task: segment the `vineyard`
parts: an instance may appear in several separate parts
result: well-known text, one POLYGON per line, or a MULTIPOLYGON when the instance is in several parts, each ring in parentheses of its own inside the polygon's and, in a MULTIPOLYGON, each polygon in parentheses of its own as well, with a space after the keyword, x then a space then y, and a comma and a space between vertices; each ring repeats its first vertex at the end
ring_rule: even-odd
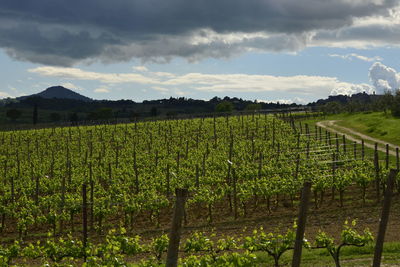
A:
MULTIPOLYGON (((129 263, 144 266, 156 266, 165 262, 169 239, 167 234, 173 215, 176 188, 186 188, 188 195, 183 213, 184 237, 181 241, 179 261, 183 266, 255 266, 259 265, 258 252, 267 253, 274 265, 278 266, 281 255, 293 248, 295 242, 296 218, 301 192, 305 183, 311 183, 310 209, 327 213, 335 209, 372 207, 378 209, 385 193, 389 168, 398 165, 398 160, 392 165, 388 156, 382 159, 377 152, 367 150, 361 145, 346 142, 345 138, 290 120, 286 117, 261 114, 235 116, 141 122, 126 124, 68 127, 0 133, 0 221, 1 238, 0 261, 2 265, 49 265, 125 266, 129 263), (268 230, 259 227, 277 215, 284 217, 284 225, 274 232, 278 225, 271 225, 268 230), (218 225, 242 225, 243 230, 219 231, 218 225)), ((324 248, 333 256, 332 263, 339 264, 339 253, 341 246, 363 246, 373 241, 373 234, 367 229, 358 229, 352 218, 340 222, 341 234, 315 230, 302 245, 307 248, 324 248)), ((400 190, 400 183, 396 177, 394 192, 400 190)))

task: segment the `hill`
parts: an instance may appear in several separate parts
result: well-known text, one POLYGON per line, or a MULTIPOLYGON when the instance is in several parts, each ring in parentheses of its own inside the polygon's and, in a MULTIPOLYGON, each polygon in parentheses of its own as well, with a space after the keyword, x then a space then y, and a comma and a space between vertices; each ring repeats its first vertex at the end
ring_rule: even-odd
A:
POLYGON ((47 99, 54 99, 52 98, 61 99, 67 99, 83 101, 88 102, 93 101, 93 100, 87 97, 73 91, 62 86, 52 86, 39 93, 26 96, 24 96, 17 98, 17 99, 21 100, 33 97, 41 97, 47 99))

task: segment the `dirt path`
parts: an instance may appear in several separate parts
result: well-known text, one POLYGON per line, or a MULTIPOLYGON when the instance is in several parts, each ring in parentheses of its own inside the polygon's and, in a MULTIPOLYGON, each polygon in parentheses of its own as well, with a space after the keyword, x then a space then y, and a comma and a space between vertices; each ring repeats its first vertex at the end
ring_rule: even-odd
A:
MULTIPOLYGON (((373 143, 377 143, 386 146, 387 143, 389 146, 389 154, 395 156, 396 156, 396 148, 400 148, 399 146, 386 142, 382 140, 371 137, 349 128, 341 126, 336 125, 337 120, 329 120, 327 121, 321 121, 316 123, 317 126, 321 127, 330 131, 336 133, 343 135, 347 135, 346 136, 347 139, 357 143, 361 144, 363 139, 365 141, 364 145, 367 147, 374 149, 375 144, 373 143), (350 135, 354 135, 358 137, 357 138, 352 136, 350 135)), ((378 150, 383 152, 387 152, 385 147, 380 147, 378 144, 378 150)))

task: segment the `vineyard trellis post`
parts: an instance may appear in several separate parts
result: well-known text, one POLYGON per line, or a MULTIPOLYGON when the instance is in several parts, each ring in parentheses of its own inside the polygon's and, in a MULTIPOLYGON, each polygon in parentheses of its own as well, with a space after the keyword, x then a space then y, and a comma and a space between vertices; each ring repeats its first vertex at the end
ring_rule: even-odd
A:
POLYGON ((234 219, 236 220, 238 216, 237 198, 237 179, 236 172, 234 168, 232 168, 232 173, 233 191, 233 197, 234 219))
POLYGON ((379 203, 380 195, 380 187, 379 170, 379 162, 378 149, 378 145, 379 144, 375 143, 374 154, 374 160, 375 174, 376 194, 377 200, 379 203))
POLYGON ((304 184, 301 194, 301 199, 299 213, 297 223, 296 237, 295 242, 292 263, 292 267, 299 267, 300 265, 301 260, 302 248, 304 236, 306 222, 308 206, 309 199, 311 191, 311 182, 307 180, 304 184))
POLYGON ((355 161, 357 158, 357 143, 355 140, 353 144, 354 157, 355 161))
POLYGON ((335 134, 336 146, 336 153, 339 153, 339 138, 337 133, 335 134))
POLYGON ((346 153, 346 139, 345 135, 342 136, 343 142, 343 151, 345 155, 346 153))
POLYGON ((184 213, 184 208, 185 204, 188 194, 188 190, 181 188, 175 188, 176 199, 175 206, 172 223, 169 238, 168 250, 167 252, 166 267, 177 267, 179 247, 181 233, 182 221, 184 213))
POLYGON ((386 170, 389 169, 389 144, 386 144, 386 153, 385 164, 385 168, 386 170))
POLYGON ((364 160, 365 154, 364 140, 362 140, 361 146, 362 144, 361 149, 361 156, 362 160, 364 160))
POLYGON ((83 235, 83 250, 84 262, 86 262, 86 250, 88 234, 87 227, 87 186, 85 182, 82 186, 82 217, 83 235))
POLYGON ((391 169, 389 175, 387 182, 387 187, 385 191, 384 199, 380 221, 376 243, 375 247, 373 263, 373 267, 379 267, 381 263, 381 259, 382 255, 384 239, 388 222, 393 190, 395 178, 399 171, 395 169, 391 169))

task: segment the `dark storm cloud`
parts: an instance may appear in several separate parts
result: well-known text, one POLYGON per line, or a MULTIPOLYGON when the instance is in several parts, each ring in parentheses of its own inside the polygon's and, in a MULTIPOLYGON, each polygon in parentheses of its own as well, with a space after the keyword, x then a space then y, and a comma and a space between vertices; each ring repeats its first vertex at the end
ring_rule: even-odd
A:
POLYGON ((203 0, 87 0, 83 1, 71 0, 42 0, 38 1, 26 0, 0 0, 0 47, 4 48, 11 55, 18 59, 54 65, 71 65, 79 61, 99 59, 105 61, 128 60, 133 57, 144 59, 160 58, 167 59, 178 55, 193 60, 204 57, 227 57, 251 49, 274 51, 294 50, 305 45, 304 33, 315 30, 333 30, 347 25, 351 25, 353 18, 386 14, 390 8, 397 4, 398 0, 336 0, 203 0), (197 43, 193 42, 197 34, 201 34, 207 28, 205 39, 210 37, 206 34, 249 33, 262 32, 266 35, 227 42, 222 39, 215 38, 207 42, 197 43))
POLYGON ((355 42, 359 41, 363 43, 369 42, 369 46, 386 44, 387 45, 396 45, 400 44, 400 23, 394 23, 389 25, 387 24, 360 25, 343 29, 339 31, 321 31, 313 38, 315 42, 342 42, 344 47, 346 42, 355 42))

